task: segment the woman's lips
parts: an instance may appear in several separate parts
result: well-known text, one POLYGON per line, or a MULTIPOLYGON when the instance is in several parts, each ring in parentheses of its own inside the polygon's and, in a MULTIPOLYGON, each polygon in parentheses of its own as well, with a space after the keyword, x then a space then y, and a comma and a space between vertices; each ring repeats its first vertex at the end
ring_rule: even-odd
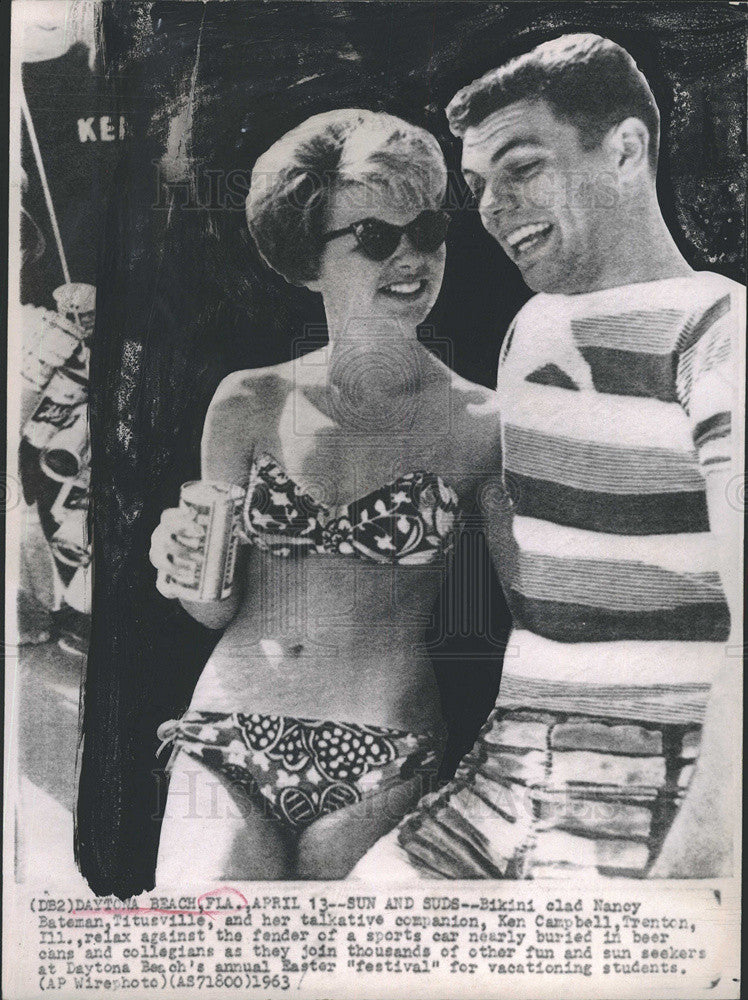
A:
POLYGON ((394 298, 402 300, 414 300, 420 297, 427 287, 427 281, 424 279, 416 279, 414 280, 404 280, 393 282, 383 286, 379 289, 379 293, 394 298))

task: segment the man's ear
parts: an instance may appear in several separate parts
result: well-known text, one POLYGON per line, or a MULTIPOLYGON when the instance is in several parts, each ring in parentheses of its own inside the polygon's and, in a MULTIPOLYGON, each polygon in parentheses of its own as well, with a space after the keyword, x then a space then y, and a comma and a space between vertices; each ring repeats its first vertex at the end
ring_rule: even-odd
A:
POLYGON ((649 147, 650 137, 646 126, 640 118, 632 116, 622 121, 608 132, 605 142, 614 158, 616 169, 622 174, 630 176, 644 168, 648 168, 649 158, 649 147))

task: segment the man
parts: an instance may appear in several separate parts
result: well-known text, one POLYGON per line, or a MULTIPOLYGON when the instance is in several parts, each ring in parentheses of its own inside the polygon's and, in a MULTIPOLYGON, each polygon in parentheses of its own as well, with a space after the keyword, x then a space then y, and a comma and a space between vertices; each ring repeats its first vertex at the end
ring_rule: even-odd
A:
POLYGON ((651 90, 628 52, 596 35, 568 35, 539 46, 460 90, 447 109, 451 130, 463 140, 462 169, 477 201, 482 223, 516 265, 535 295, 518 314, 503 344, 497 387, 503 437, 501 486, 485 503, 489 544, 515 620, 496 708, 455 778, 355 866, 353 876, 528 877, 592 874, 675 877, 729 874, 739 694, 740 519, 730 415, 739 408, 733 378, 744 337, 744 287, 717 274, 694 272, 679 252, 661 216, 655 187, 660 118, 651 90))

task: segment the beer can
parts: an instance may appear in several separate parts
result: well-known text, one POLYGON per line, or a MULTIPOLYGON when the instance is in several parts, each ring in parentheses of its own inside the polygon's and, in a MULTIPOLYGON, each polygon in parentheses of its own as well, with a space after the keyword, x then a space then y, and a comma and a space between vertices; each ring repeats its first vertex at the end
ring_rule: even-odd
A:
POLYGON ((222 482, 201 480, 184 483, 180 492, 180 507, 190 514, 190 526, 178 532, 176 537, 188 551, 176 559, 167 577, 167 581, 176 595, 185 600, 199 602, 209 602, 228 598, 232 593, 238 543, 238 530, 245 491, 233 484, 222 482))
POLYGON ((40 450, 46 448, 59 431, 72 426, 78 418, 77 410, 80 404, 86 401, 88 396, 88 380, 80 374, 62 366, 55 372, 44 390, 40 402, 24 426, 22 434, 30 444, 40 450))
POLYGON ((79 328, 62 316, 40 307, 24 306, 22 315, 23 327, 23 340, 21 373, 24 379, 37 391, 41 391, 48 383, 56 369, 67 364, 81 349, 81 333, 79 328))
POLYGON ((67 508, 64 516, 50 540, 50 546, 56 558, 61 562, 69 566, 77 567, 90 565, 92 554, 91 543, 89 535, 87 510, 83 508, 76 509, 67 508))
POLYGON ((42 472, 51 479, 61 482, 78 478, 82 469, 90 464, 90 439, 88 429, 87 406, 83 404, 74 409, 75 419, 73 423, 57 432, 40 455, 39 462, 42 472))
POLYGON ((76 479, 67 480, 62 483, 60 490, 50 510, 52 516, 58 524, 76 518, 82 512, 83 521, 87 520, 89 506, 90 480, 90 467, 81 470, 81 475, 76 479))
POLYGON ((94 327, 95 315, 96 289, 94 285, 83 283, 70 282, 58 287, 52 293, 59 313, 65 316, 79 327, 87 338, 91 336, 94 327))
POLYGON ((80 341, 78 347, 75 352, 66 363, 67 367, 77 372, 87 379, 89 378, 90 360, 90 349, 88 345, 85 341, 80 341))

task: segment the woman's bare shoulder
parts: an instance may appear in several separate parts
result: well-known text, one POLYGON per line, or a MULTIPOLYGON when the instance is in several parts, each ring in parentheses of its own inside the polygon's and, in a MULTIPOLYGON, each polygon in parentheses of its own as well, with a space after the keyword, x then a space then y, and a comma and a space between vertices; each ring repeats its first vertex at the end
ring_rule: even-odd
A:
POLYGON ((219 385, 210 404, 203 429, 201 448, 201 464, 203 478, 223 479, 241 484, 246 480, 249 459, 259 439, 272 439, 277 432, 280 417, 292 383, 280 370, 284 366, 274 366, 269 368, 236 371, 225 377, 219 385))
POLYGON ((493 468, 497 466, 501 450, 500 439, 500 416, 496 392, 453 373, 450 384, 451 394, 451 402, 452 426, 454 433, 453 441, 459 450, 470 456, 470 464, 474 469, 493 468))
POLYGON ((288 363, 257 369, 240 370, 227 375, 218 386, 210 405, 211 410, 239 409, 246 412, 266 412, 282 404, 293 386, 292 372, 288 363))
POLYGON ((450 386, 454 406, 465 411, 466 415, 472 418, 484 420, 496 419, 498 415, 497 394, 494 390, 470 381, 452 371, 450 386))

